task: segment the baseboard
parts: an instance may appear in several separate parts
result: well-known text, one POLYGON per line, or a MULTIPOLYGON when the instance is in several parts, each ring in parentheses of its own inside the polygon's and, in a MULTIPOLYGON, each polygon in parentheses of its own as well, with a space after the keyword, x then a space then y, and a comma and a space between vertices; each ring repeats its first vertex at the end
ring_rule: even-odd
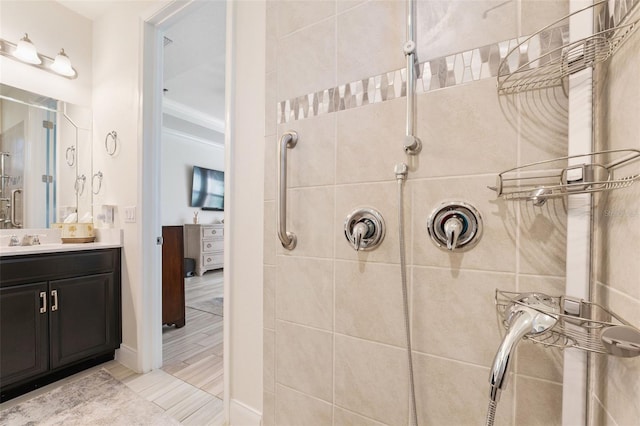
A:
POLYGON ((261 422, 262 414, 254 409, 236 400, 230 400, 230 411, 229 426, 260 426, 261 422))
POLYGON ((115 355, 115 359, 121 364, 135 372, 141 372, 138 361, 138 352, 125 344, 121 344, 120 348, 116 350, 115 355))

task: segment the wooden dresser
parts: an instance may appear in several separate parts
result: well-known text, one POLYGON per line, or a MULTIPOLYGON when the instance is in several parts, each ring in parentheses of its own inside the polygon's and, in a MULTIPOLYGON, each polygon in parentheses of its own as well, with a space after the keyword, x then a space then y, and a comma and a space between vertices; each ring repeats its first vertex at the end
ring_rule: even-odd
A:
POLYGON ((195 259, 195 273, 200 277, 205 271, 223 268, 224 250, 224 224, 184 224, 185 231, 184 235, 185 247, 185 257, 195 259))
POLYGON ((184 249, 183 226, 162 226, 163 243, 162 248, 162 323, 168 325, 174 325, 179 328, 185 325, 185 300, 184 277, 184 249))

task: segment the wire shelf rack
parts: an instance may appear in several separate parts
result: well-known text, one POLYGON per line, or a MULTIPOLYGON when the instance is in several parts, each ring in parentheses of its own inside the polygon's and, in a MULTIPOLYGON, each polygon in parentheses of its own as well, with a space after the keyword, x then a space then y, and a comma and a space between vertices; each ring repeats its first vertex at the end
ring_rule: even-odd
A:
POLYGON ((600 192, 629 187, 640 178, 640 150, 632 149, 600 151, 588 154, 563 157, 532 163, 504 171, 498 174, 495 186, 487 187, 496 192, 498 196, 508 200, 517 200, 532 201, 535 206, 542 206, 549 199, 563 197, 572 194, 600 192), (634 163, 637 173, 632 173, 622 177, 617 177, 615 170, 634 163))
POLYGON ((510 51, 500 63, 498 71, 498 94, 509 94, 562 85, 565 77, 605 61, 627 40, 640 24, 640 19, 622 21, 614 25, 615 20, 605 19, 614 12, 610 10, 608 2, 601 1, 573 13, 543 28, 521 42, 510 51), (596 17, 596 31, 590 36, 573 42, 569 40, 569 21, 581 15, 593 13, 596 17))
POLYGON ((576 348, 591 352, 626 357, 634 357, 640 355, 640 331, 618 315, 600 304, 566 296, 549 296, 539 293, 535 293, 539 297, 544 298, 545 303, 549 305, 549 309, 534 307, 522 302, 524 295, 529 295, 534 293, 517 293, 495 289, 495 296, 496 311, 503 326, 508 329, 509 324, 505 318, 505 314, 516 305, 521 305, 556 318, 557 322, 552 328, 540 334, 524 336, 525 338, 546 347, 571 348, 576 348))

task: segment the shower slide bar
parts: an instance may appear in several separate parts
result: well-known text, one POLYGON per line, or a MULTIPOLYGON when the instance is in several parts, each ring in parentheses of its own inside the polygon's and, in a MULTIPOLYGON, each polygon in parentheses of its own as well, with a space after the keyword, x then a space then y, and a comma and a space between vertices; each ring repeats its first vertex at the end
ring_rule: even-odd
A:
POLYGON ((277 228, 278 236, 283 247, 288 250, 293 250, 296 246, 297 242, 297 238, 295 234, 286 230, 286 210, 287 204, 286 200, 287 178, 287 149, 291 149, 295 147, 299 138, 295 131, 287 131, 281 136, 278 147, 278 173, 277 200, 277 228))
POLYGON ((406 58, 407 76, 407 83, 406 98, 407 102, 406 111, 406 134, 404 142, 404 150, 409 155, 416 155, 421 152, 422 146, 420 139, 415 136, 415 100, 416 82, 419 72, 419 66, 416 49, 417 48, 416 41, 415 17, 416 13, 415 0, 407 0, 407 40, 403 47, 406 58))

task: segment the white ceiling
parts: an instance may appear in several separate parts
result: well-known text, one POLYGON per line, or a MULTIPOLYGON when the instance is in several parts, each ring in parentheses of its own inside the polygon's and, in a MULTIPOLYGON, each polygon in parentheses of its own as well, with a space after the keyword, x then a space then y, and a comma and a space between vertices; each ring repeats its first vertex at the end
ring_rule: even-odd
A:
MULTIPOLYGON (((191 120, 201 126, 221 131, 220 126, 224 121, 225 43, 226 0, 198 0, 189 5, 164 32, 165 36, 173 41, 164 48, 164 86, 167 90, 164 95, 167 105, 172 105, 171 111, 164 111, 170 113, 177 108, 180 112, 180 119, 189 121, 189 116, 198 117, 191 120)), ((57 0, 64 6, 92 20, 96 19, 107 13, 117 3, 127 3, 120 1, 98 0, 57 0)))

